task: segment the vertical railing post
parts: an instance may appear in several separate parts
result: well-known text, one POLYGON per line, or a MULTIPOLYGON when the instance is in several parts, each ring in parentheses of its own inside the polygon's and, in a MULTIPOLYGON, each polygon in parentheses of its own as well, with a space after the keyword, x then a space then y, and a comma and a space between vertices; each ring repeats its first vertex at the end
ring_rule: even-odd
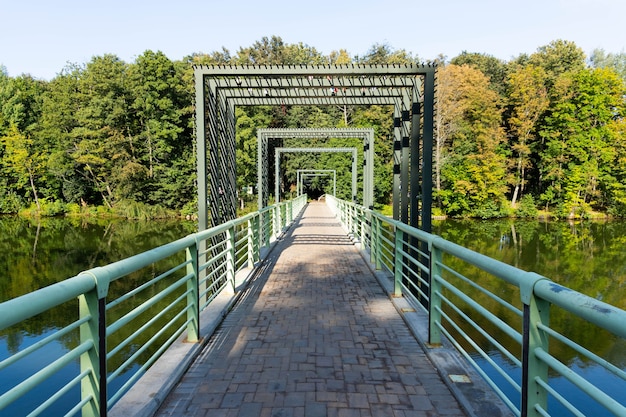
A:
POLYGON ((287 224, 287 204, 283 204, 281 207, 281 233, 283 229, 284 230, 287 224))
POLYGON ((376 270, 382 269, 382 259, 383 241, 382 234, 381 230, 382 222, 378 217, 375 217, 375 224, 374 231, 375 229, 376 242, 372 244, 372 247, 376 247, 375 252, 374 261, 376 270))
POLYGON ((288 219, 287 223, 291 223, 293 220, 293 200, 290 200, 287 208, 288 210, 288 219))
POLYGON ((356 231, 356 225, 357 219, 355 215, 354 205, 348 205, 349 214, 350 222, 350 226, 349 230, 350 234, 353 238, 354 239, 358 239, 358 237, 356 231))
POLYGON ((80 356, 80 362, 81 372, 89 371, 89 377, 81 379, 81 395, 83 399, 92 398, 82 410, 82 417, 91 417, 106 416, 107 410, 106 383, 106 324, 104 315, 105 305, 105 298, 99 299, 97 286, 94 290, 79 296, 79 314, 81 319, 89 316, 88 321, 80 325, 80 343, 87 343, 92 342, 94 346, 80 356))
POLYGON ((236 284, 235 280, 236 268, 236 249, 235 245, 236 239, 236 234, 235 225, 231 225, 226 232, 226 245, 227 249, 226 254, 227 279, 232 283, 233 292, 236 292, 236 284))
POLYGON ((360 209, 360 239, 363 249, 367 244, 367 229, 368 221, 366 212, 362 209, 360 209))
POLYGON ((269 246, 269 240, 267 231, 268 223, 270 216, 269 212, 265 211, 259 215, 259 250, 264 247, 269 246))
POLYGON ((276 204, 273 209, 274 216, 273 217, 273 235, 275 239, 279 236, 280 224, 280 205, 276 204))
POLYGON ((403 267, 402 263, 403 257, 402 252, 404 244, 404 233, 401 229, 396 226, 395 231, 394 254, 394 297, 402 297, 402 275, 403 267))
POLYGON ((259 230, 259 216, 254 216, 247 221, 247 242, 248 248, 247 252, 248 256, 248 267, 253 268, 255 263, 259 260, 259 246, 258 242, 259 230))
POLYGON ((539 329, 539 325, 549 326, 549 318, 550 303, 534 295, 534 284, 539 280, 544 278, 532 273, 528 273, 532 277, 527 285, 520 286, 521 297, 523 304, 522 367, 522 384, 521 417, 538 417, 542 415, 534 406, 539 405, 543 410, 547 410, 547 391, 536 380, 548 381, 548 366, 534 354, 536 348, 549 352, 549 339, 545 332, 539 329))
POLYGON ((376 216, 372 215, 371 214, 370 237, 370 263, 376 264, 376 269, 379 269, 376 261, 378 249, 377 244, 378 235, 377 234, 377 228, 378 220, 376 216))
POLYGON ((187 342, 198 342, 199 338, 199 307, 200 303, 199 296, 199 285, 198 262, 198 244, 197 241, 188 246, 186 250, 186 258, 188 262, 186 268, 187 274, 192 276, 187 282, 187 342))
POLYGON ((429 246, 430 256, 429 268, 430 284, 428 290, 428 295, 429 301, 428 305, 429 317, 429 344, 434 345, 441 345, 441 332, 440 328, 441 320, 441 294, 442 288, 441 281, 443 252, 431 242, 429 246))

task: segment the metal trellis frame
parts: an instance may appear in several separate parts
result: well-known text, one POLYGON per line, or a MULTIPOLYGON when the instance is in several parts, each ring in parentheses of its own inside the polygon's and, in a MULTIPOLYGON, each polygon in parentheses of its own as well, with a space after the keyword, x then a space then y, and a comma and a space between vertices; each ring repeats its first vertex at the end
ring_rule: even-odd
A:
POLYGON ((266 128, 257 130, 258 148, 257 186, 259 207, 264 207, 268 205, 269 187, 268 181, 269 177, 269 162, 271 161, 269 147, 271 141, 283 139, 317 139, 340 138, 359 138, 363 140, 363 178, 362 191, 363 205, 373 209, 374 191, 374 129, 370 128, 266 128))
POLYGON ((352 153, 352 201, 356 201, 357 179, 357 148, 275 148, 275 196, 277 204, 280 200, 280 181, 281 177, 280 160, 282 153, 301 153, 305 152, 318 153, 336 153, 340 152, 345 153, 345 152, 352 153))
POLYGON ((298 65, 194 66, 196 90, 196 134, 197 138, 199 229, 205 230, 210 222, 214 225, 236 218, 237 202, 236 177, 235 106, 275 105, 279 106, 294 105, 393 105, 394 175, 393 198, 394 218, 429 231, 430 227, 432 191, 432 155, 436 65, 298 65))
POLYGON ((336 170, 330 169, 297 169, 297 195, 299 196, 303 194, 303 186, 304 178, 310 177, 329 176, 332 174, 333 178, 333 196, 337 197, 336 196, 336 170))

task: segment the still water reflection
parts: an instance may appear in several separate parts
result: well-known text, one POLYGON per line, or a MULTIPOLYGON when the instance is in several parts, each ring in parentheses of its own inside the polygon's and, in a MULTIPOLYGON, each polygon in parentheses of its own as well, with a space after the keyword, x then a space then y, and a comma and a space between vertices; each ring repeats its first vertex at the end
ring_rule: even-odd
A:
POLYGON ((626 222, 550 222, 501 220, 495 221, 463 221, 447 220, 434 223, 433 232, 446 239, 524 270, 537 272, 562 285, 626 310, 626 253, 624 249, 626 241, 626 222))
MULTIPOLYGON (((47 218, 39 221, 0 216, 0 302, 11 299, 74 276, 84 270, 108 264, 175 240, 194 232, 196 227, 192 222, 170 221, 106 221, 98 220, 47 218)), ((67 303, 0 333, 0 361, 17 352, 43 339, 54 330, 64 327, 76 318, 76 303, 67 303)), ((60 339, 47 345, 46 349, 30 356, 26 364, 14 365, 0 372, 0 393, 4 393, 18 382, 22 381, 78 344, 79 334, 72 331, 60 339)), ((77 363, 58 371, 54 378, 0 412, 0 416, 20 416, 28 413, 41 402, 38 398, 46 398, 54 393, 75 375, 78 367, 77 363)), ((64 415, 68 410, 68 404, 75 404, 80 395, 76 388, 67 393, 44 414, 50 416, 64 415)), ((134 286, 133 280, 119 280, 110 290, 127 292, 123 287, 134 286)), ((123 375, 113 381, 111 388, 115 390, 127 380, 123 375)), ((125 372, 135 370, 139 365, 135 362, 125 372)))
MULTIPOLYGON (((623 247, 626 240, 626 223, 602 221, 586 222, 549 222, 504 220, 492 221, 457 221, 450 220, 435 223, 433 232, 451 241, 524 270, 536 272, 560 284, 626 310, 626 252, 623 247)), ((571 339, 621 368, 626 370, 626 342, 559 309, 551 308, 550 326, 571 339)), ((562 344, 550 341, 550 352, 570 368, 582 374, 608 394, 626 404, 624 393, 625 382, 595 364, 584 359, 576 352, 562 344)), ((614 415, 600 408, 564 378, 551 375, 551 381, 584 415, 603 416, 614 415)), ((518 293, 502 281, 492 279, 486 286, 498 296, 515 305, 520 306, 518 293)), ((516 318, 487 298, 480 302, 509 322, 515 323, 516 318)), ((482 348, 490 353, 490 357, 506 369, 509 365, 489 343, 483 343, 482 348)), ((548 404, 551 415, 573 415, 551 399, 548 404)), ((490 366, 483 359, 476 356, 477 360, 489 375, 506 386, 502 378, 490 370, 490 366)), ((519 344, 504 342, 507 348, 519 356, 519 344)), ((490 279, 464 270, 467 276, 483 282, 490 279)), ((511 368, 510 375, 519 380, 519 369, 511 368)), ((511 399, 517 398, 518 393, 511 389, 507 393, 511 399)), ((500 331, 482 323, 493 335, 500 331)))

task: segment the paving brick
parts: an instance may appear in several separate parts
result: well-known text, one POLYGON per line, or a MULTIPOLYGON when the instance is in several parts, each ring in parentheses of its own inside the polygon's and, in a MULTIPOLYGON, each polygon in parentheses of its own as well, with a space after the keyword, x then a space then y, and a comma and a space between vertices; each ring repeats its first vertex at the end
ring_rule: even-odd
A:
POLYGON ((296 226, 291 228, 271 254, 265 273, 252 283, 242 301, 237 304, 186 374, 164 403, 157 416, 200 416, 319 417, 426 416, 443 415, 455 417, 464 415, 457 403, 377 282, 355 247, 324 204, 310 204, 296 226))

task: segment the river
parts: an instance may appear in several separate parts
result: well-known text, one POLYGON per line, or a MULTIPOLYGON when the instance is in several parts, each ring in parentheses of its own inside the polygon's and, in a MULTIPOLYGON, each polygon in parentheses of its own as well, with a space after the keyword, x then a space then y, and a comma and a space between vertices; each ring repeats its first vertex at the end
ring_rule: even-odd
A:
MULTIPOLYGON (((447 220, 434 222, 433 232, 449 240, 522 269, 537 272, 561 284, 626 310, 625 288, 626 284, 626 222, 550 222, 499 220, 483 221, 470 220, 464 221, 447 220)), ((54 219, 28 220, 12 217, 0 217, 0 302, 19 296, 75 275, 81 271, 116 261, 177 239, 195 231, 195 224, 191 222, 171 221, 144 222, 73 219, 54 219)), ((0 332, 0 359, 43 338, 50 328, 59 326, 51 316, 46 319, 28 320, 20 334, 0 332)), ((626 368, 626 348, 623 343, 573 325, 572 332, 596 349, 603 352, 622 368, 626 368)), ((0 416, 20 415, 27 401, 14 403, 10 410, 0 411, 0 416)), ((572 355, 569 365, 581 368, 589 367, 588 374, 594 373, 595 369, 572 355)), ((5 376, 0 375, 0 393, 5 391, 9 382, 5 376)), ((605 380, 606 390, 619 389, 624 384, 612 384, 611 380, 605 380)), ((29 366, 35 368, 40 360, 45 364, 45 358, 38 358, 29 366)), ((566 317, 556 315, 552 320, 566 320, 566 317)), ((63 349, 63 345, 55 345, 50 349, 63 349)), ((593 409, 590 415, 603 415, 593 409)))

